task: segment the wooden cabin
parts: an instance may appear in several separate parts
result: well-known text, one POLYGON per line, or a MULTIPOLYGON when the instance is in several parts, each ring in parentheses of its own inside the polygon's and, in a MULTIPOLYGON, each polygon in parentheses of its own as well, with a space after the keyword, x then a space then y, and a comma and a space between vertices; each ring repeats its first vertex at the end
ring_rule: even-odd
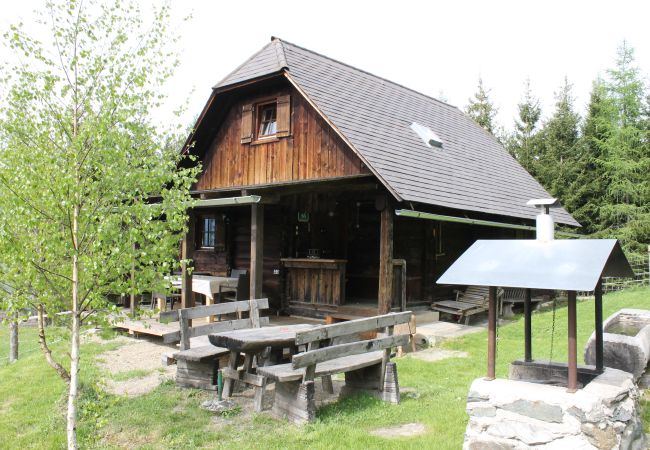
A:
MULTIPOLYGON (((427 305, 450 291, 433 283, 475 239, 531 237, 536 209, 525 205, 530 198, 548 197, 547 193, 508 153, 494 138, 454 106, 274 37, 269 43, 216 85, 182 151, 196 156, 203 169, 192 191, 199 201, 191 213, 190 231, 183 244, 184 255, 193 260, 195 273, 224 275, 237 268, 250 271, 250 297, 269 297, 271 308, 284 313, 316 317, 334 314, 367 315, 427 305)), ((557 223, 579 225, 565 210, 555 213, 557 223)))

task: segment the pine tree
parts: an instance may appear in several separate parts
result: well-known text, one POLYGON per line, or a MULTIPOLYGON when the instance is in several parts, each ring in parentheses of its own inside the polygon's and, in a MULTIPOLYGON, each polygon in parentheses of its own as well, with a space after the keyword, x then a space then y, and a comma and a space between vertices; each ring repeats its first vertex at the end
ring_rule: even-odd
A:
POLYGON ((537 126, 541 116, 541 108, 539 100, 532 93, 529 78, 525 83, 525 89, 522 99, 518 105, 518 117, 515 121, 514 132, 507 142, 507 147, 510 152, 518 161, 531 175, 535 176, 536 170, 536 160, 538 156, 539 148, 539 141, 536 137, 538 131, 537 126))
POLYGON ((483 84, 483 80, 479 76, 478 83, 478 89, 474 96, 468 100, 469 102, 465 109, 466 114, 470 116, 474 120, 482 127, 489 132, 494 134, 498 131, 495 123, 495 118, 498 110, 494 105, 489 97, 490 89, 486 89, 483 84))
POLYGON ((614 108, 611 132, 603 142, 602 163, 607 173, 607 196, 601 209, 602 229, 621 239, 627 250, 636 253, 644 252, 650 239, 650 152, 650 146, 647 119, 644 113, 646 90, 638 69, 634 64, 634 50, 624 42, 617 51, 616 67, 608 72, 608 79, 605 83, 605 88, 614 108))
POLYGON ((553 196, 563 201, 567 195, 572 179, 575 174, 576 162, 578 158, 578 142, 579 134, 578 129, 580 118, 573 108, 572 86, 565 77, 564 84, 556 95, 556 103, 554 115, 545 123, 539 136, 541 140, 536 172, 538 180, 553 196))
POLYGON ((601 229, 600 210, 607 191, 607 178, 603 163, 604 143, 608 138, 612 131, 613 124, 614 106, 608 96, 602 80, 598 78, 593 84, 591 95, 578 147, 574 178, 564 199, 564 205, 583 226, 582 231, 586 234, 592 234, 601 229))

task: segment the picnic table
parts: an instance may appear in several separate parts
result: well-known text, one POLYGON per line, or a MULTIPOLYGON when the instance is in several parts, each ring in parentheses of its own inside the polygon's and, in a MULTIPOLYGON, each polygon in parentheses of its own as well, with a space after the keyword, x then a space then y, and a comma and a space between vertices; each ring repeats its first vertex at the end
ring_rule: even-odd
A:
MULTIPOLYGON (((234 277, 206 276, 208 275, 194 275, 192 278, 192 291, 204 295, 206 298, 206 304, 210 305, 214 303, 214 295, 219 292, 220 287, 237 288, 238 282, 238 278, 234 277)), ((178 289, 181 288, 181 278, 172 279, 172 286, 178 289)))
POLYGON ((209 339, 212 345, 227 348, 230 352, 228 366, 222 370, 225 381, 223 391, 227 397, 232 396, 234 381, 240 381, 255 388, 255 409, 261 412, 263 395, 266 382, 266 378, 255 373, 253 362, 256 358, 256 366, 262 366, 278 362, 281 358, 281 352, 286 348, 295 348, 296 332, 312 329, 315 325, 309 324, 297 324, 293 325, 274 326, 258 328, 243 329, 210 334, 209 339), (242 369, 237 369, 237 363, 240 353, 244 353, 244 364, 242 369))

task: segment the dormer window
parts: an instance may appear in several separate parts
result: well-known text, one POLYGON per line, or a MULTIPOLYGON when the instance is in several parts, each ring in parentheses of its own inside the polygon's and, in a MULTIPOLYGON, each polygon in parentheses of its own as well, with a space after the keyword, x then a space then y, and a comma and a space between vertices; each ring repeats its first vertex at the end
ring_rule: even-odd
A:
POLYGON ((241 144, 257 144, 266 143, 291 135, 291 98, 288 94, 274 97, 258 99, 255 103, 251 103, 242 105, 241 126, 241 144))
POLYGON ((257 138, 263 138, 273 136, 277 133, 277 102, 263 104, 258 106, 258 133, 257 138))

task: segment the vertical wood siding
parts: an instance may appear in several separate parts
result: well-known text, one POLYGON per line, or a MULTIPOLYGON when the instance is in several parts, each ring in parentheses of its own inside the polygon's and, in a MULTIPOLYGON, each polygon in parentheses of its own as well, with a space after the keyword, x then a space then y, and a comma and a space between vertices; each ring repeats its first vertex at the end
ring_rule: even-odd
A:
POLYGON ((203 161, 203 170, 194 188, 200 190, 319 179, 371 173, 308 103, 295 91, 282 90, 268 94, 278 96, 290 94, 291 108, 291 135, 265 143, 241 143, 242 133, 242 107, 255 101, 255 97, 242 98, 230 107, 223 124, 219 129, 203 161))

